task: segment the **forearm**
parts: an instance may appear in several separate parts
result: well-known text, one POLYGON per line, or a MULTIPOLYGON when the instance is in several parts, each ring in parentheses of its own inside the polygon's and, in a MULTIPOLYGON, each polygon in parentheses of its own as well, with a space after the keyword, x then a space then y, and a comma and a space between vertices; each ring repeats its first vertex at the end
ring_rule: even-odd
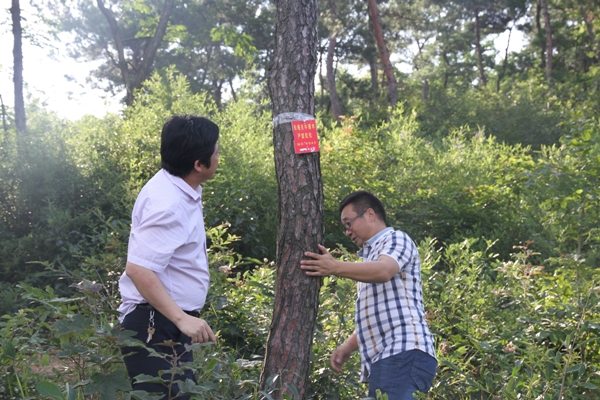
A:
POLYGON ((347 339, 343 344, 342 346, 346 346, 347 350, 351 352, 357 351, 359 347, 356 332, 355 330, 347 339))
POLYGON ((334 350, 330 358, 331 367, 338 372, 342 372, 343 365, 348 361, 354 351, 358 350, 358 343, 355 331, 344 343, 334 350))
POLYGON ((347 262, 334 259, 324 246, 317 245, 322 254, 309 252, 305 252, 306 259, 301 260, 300 267, 304 270, 308 276, 325 276, 334 275, 347 278, 366 283, 381 283, 389 281, 393 276, 399 272, 399 265, 396 260, 386 255, 381 255, 376 261, 362 262, 347 262))
POLYGON ((361 262, 351 262, 337 261, 336 259, 335 266, 334 275, 341 277, 347 278, 366 283, 381 283, 389 281, 394 274, 399 270, 397 266, 394 271, 394 265, 387 265, 381 261, 361 262))
POLYGON ((126 270, 127 276, 131 279, 135 286, 145 300, 168 319, 177 325, 186 315, 183 311, 168 294, 164 286, 154 271, 147 269, 135 264, 128 262, 126 266, 126 270))

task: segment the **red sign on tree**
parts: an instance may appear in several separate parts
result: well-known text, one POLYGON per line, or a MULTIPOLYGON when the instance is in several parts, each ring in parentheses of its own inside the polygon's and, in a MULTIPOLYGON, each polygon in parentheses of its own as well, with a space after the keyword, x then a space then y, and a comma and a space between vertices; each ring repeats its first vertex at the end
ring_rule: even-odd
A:
POLYGON ((316 127, 316 120, 310 120, 302 121, 298 120, 292 120, 292 129, 294 137, 295 153, 297 154, 317 152, 320 150, 319 145, 316 127))

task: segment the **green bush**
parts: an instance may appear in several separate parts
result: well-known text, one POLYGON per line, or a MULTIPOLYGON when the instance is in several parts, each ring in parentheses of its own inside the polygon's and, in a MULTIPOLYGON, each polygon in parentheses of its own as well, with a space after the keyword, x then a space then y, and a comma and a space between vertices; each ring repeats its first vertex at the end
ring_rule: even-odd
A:
MULTIPOLYGON (((203 185, 205 217, 210 248, 211 288, 203 316, 220 335, 219 346, 194 346, 199 357, 193 366, 203 385, 188 388, 206 399, 263 399, 279 384, 275 378, 264 393, 257 388, 273 305, 277 219, 277 186, 272 155, 270 116, 267 104, 255 100, 255 89, 247 88, 221 110, 205 97, 191 94, 187 83, 172 70, 155 75, 137 95, 137 103, 124 114, 64 123, 35 105, 29 111, 29 147, 18 148, 15 134, 2 137, 0 182, 0 266, 3 276, 0 312, 6 313, 0 324, 0 397, 7 398, 64 397, 141 396, 130 392, 117 347, 127 336, 116 331, 117 281, 124 268, 132 204, 144 183, 159 169, 159 132, 168 115, 190 112, 210 116, 221 126, 221 165, 214 179, 203 185)), ((533 122, 552 114, 539 128, 554 136, 555 114, 532 105, 509 122, 502 107, 488 119, 497 121, 498 139, 478 129, 449 124, 441 135, 430 135, 422 112, 399 108, 382 125, 374 127, 361 118, 345 117, 339 127, 318 120, 325 201, 325 245, 341 258, 354 260, 354 246, 341 231, 337 206, 342 197, 357 189, 372 190, 384 201, 390 224, 409 233, 420 245, 426 306, 441 365, 432 391, 425 399, 515 399, 598 398, 599 315, 598 284, 600 193, 600 122, 586 114, 586 106, 563 115, 561 143, 532 152, 528 147, 503 143, 531 109, 533 122)), ((328 355, 353 330, 354 282, 328 277, 323 283, 312 357, 310 398, 354 399, 364 396, 365 386, 358 382, 358 355, 350 359, 344 375, 331 372, 328 355)), ((508 101, 494 97, 480 108, 508 101)), ((486 103, 477 95, 468 101, 486 103)))

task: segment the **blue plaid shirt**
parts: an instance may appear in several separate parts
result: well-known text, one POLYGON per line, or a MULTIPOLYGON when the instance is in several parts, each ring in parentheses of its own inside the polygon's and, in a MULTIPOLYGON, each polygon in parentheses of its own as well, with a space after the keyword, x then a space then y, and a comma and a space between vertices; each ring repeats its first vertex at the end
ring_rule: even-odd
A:
POLYGON ((386 228, 364 243, 363 249, 357 253, 365 262, 375 261, 382 255, 389 256, 398 262, 399 271, 390 281, 382 283, 358 283, 358 297, 356 303, 356 330, 361 358, 361 382, 368 382, 372 363, 408 350, 418 349, 429 354, 435 358, 434 340, 426 322, 423 302, 419 254, 416 246, 410 237, 404 232, 386 228))

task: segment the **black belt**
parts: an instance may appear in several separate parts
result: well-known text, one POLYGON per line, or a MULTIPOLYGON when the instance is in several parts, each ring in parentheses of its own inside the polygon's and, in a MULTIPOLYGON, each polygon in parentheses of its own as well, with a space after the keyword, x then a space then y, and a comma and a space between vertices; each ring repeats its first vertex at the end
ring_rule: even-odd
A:
MULTIPOLYGON (((158 312, 160 312, 153 307, 153 306, 148 303, 141 303, 136 306, 136 308, 140 309, 153 311, 158 312)), ((198 318, 200 317, 200 313, 196 311, 183 311, 187 314, 195 317, 198 318)))

